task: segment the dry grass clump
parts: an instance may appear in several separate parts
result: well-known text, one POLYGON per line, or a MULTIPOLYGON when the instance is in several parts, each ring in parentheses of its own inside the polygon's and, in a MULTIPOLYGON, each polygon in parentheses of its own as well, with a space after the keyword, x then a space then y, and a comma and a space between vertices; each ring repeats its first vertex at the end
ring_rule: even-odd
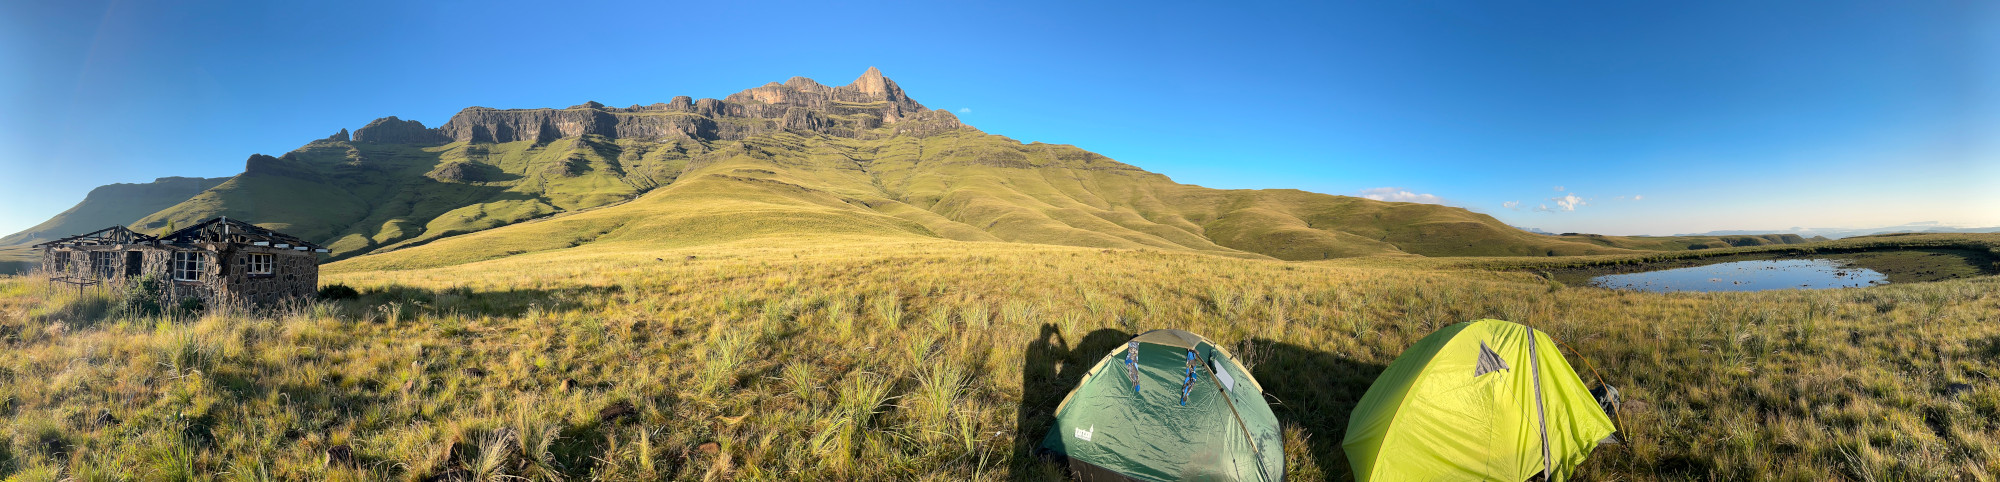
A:
POLYGON ((1349 478, 1339 444, 1349 410, 1383 367, 1414 340, 1451 323, 1487 316, 1529 323, 1573 347, 1566 355, 1626 392, 1629 445, 1603 448, 1582 467, 1587 479, 1989 480, 2000 464, 2000 298, 1996 278, 1810 292, 1655 294, 1561 287, 1531 274, 1405 266, 1389 260, 1361 266, 1256 261, 1192 254, 990 243, 761 241, 667 251, 570 250, 414 271, 347 271, 333 264, 326 279, 361 289, 356 299, 299 304, 265 312, 142 315, 110 309, 108 295, 49 293, 33 278, 0 279, 0 476, 31 480, 315 479, 754 480, 1039 480, 1060 474, 1027 455, 1049 424, 1055 403, 1102 354, 1139 330, 1180 327, 1232 346, 1268 390, 1286 430, 1288 469, 1293 480, 1349 478))

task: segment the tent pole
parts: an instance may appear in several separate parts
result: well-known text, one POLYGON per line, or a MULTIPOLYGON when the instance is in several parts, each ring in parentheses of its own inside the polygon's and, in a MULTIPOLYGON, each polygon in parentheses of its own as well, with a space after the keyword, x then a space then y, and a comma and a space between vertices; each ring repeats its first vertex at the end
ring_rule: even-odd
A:
MULTIPOLYGON (((1245 424, 1229 396, 1227 388, 1223 386, 1209 363, 1204 361, 1203 367, 1218 390, 1227 407, 1231 410, 1233 417, 1246 437, 1253 451, 1253 455, 1258 459, 1254 462, 1258 469, 1260 480, 1269 481, 1269 476, 1264 466, 1265 462, 1261 450, 1254 437, 1245 424)), ((1214 355, 1210 354, 1207 359, 1212 361, 1214 355)))
POLYGON ((1538 343, 1535 329, 1530 326, 1522 325, 1528 329, 1528 336, 1531 371, 1534 384, 1538 421, 1542 445, 1541 449, 1543 458, 1545 481, 1555 480, 1552 470, 1551 455, 1541 383, 1538 357, 1536 347, 1538 343))

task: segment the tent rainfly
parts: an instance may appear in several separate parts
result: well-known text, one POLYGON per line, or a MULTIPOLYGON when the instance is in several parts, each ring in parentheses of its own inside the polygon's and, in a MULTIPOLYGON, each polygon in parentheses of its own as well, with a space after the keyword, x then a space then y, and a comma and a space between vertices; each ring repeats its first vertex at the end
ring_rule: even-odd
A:
POLYGON ((1152 330, 1115 349, 1092 368, 1057 408, 1055 422, 1040 448, 1067 461, 1069 471, 1080 480, 1160 480, 1281 481, 1284 475, 1284 447, 1278 421, 1264 400, 1261 386, 1227 351, 1199 335, 1177 330, 1152 330))
POLYGON ((1487 480, 1520 481, 1547 472, 1547 480, 1565 480, 1599 443, 1615 433, 1614 425, 1548 335, 1517 323, 1489 319, 1453 324, 1423 338, 1404 352, 1379 376, 1352 411, 1343 445, 1357 481, 1388 480, 1487 480))

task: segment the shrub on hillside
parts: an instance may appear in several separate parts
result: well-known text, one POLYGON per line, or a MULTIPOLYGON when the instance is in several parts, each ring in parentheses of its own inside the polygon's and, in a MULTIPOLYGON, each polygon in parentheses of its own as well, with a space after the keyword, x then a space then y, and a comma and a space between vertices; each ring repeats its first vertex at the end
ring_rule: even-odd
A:
POLYGON ((353 299, 359 296, 358 291, 343 284, 336 283, 325 286, 319 289, 318 294, 318 298, 326 300, 334 300, 353 299))
POLYGON ((164 285, 156 275, 147 274, 127 283, 126 287, 119 295, 119 308, 126 313, 137 316, 149 316, 158 315, 161 311, 162 292, 164 285))
POLYGON ((198 297, 194 296, 182 297, 177 306, 180 312, 190 315, 197 315, 204 311, 206 307, 205 301, 198 297))

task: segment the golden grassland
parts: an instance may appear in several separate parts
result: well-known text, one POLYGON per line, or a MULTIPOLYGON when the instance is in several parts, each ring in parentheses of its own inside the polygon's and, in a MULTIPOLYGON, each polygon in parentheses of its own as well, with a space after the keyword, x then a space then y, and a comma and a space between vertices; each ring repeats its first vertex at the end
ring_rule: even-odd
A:
MULTIPOLYGON (((322 281, 360 288, 358 299, 313 302, 260 313, 218 308, 199 315, 137 316, 119 312, 116 294, 52 292, 32 277, 0 278, 0 476, 10 480, 371 479, 698 480, 1046 480, 1061 474, 1030 456, 1062 395, 1111 347, 1141 330, 1179 327, 1231 346, 1263 384, 1285 429, 1289 480, 1350 479, 1340 442, 1350 409, 1381 370, 1408 345, 1443 325, 1487 317, 1524 322, 1553 334, 1589 383, 1600 377, 1624 391, 1626 444, 1600 448, 1581 468, 1585 480, 1991 480, 2000 467, 2000 278, 1984 277, 1847 290, 1656 294, 1564 286, 1527 271, 1488 271, 1506 259, 1440 261, 1408 258, 1299 263, 1144 250, 1111 250, 1001 243, 829 238, 806 242, 765 239, 667 250, 579 247, 453 266, 397 271, 329 264, 322 281)), ((1993 237, 1962 238, 1994 247, 1993 237)))

